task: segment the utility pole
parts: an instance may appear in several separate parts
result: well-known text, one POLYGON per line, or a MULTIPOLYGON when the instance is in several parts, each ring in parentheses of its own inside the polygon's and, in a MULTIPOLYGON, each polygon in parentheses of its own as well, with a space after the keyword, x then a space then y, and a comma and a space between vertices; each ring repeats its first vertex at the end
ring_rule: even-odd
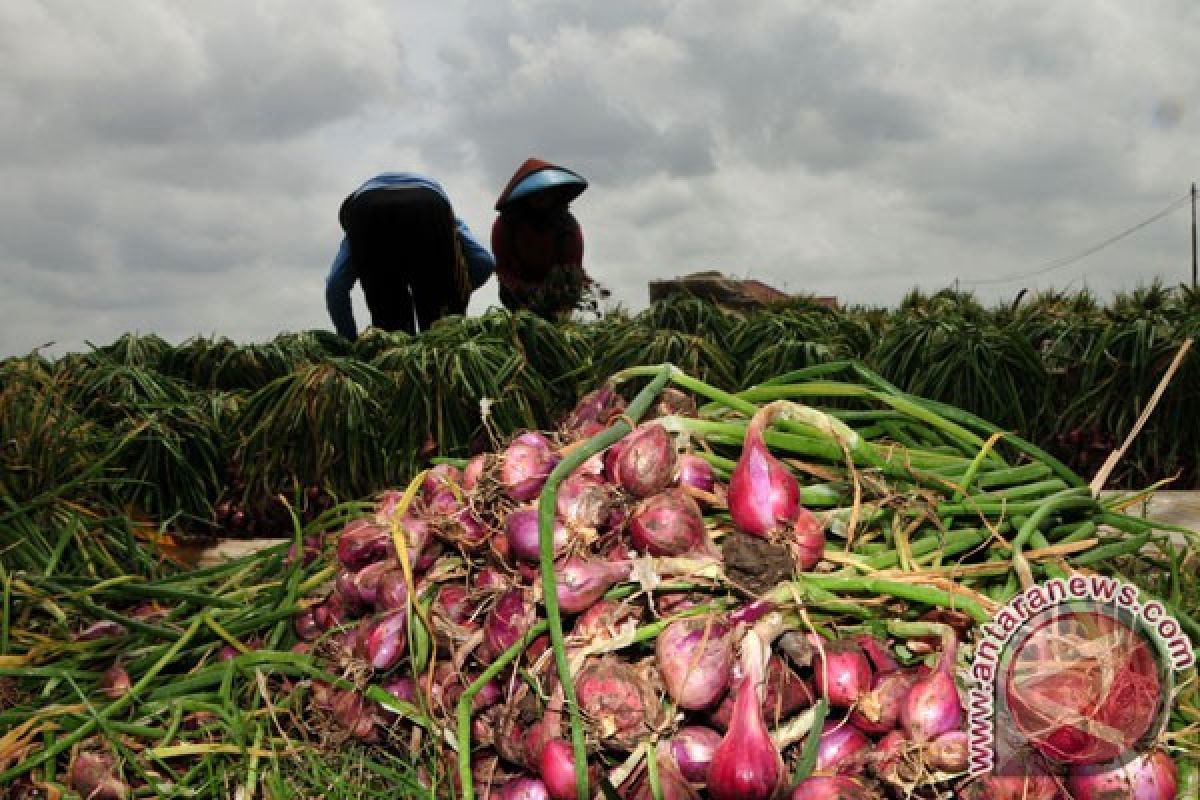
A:
POLYGON ((1192 289, 1196 291, 1197 285, 1197 235, 1196 202, 1197 193, 1195 181, 1191 186, 1191 210, 1192 214, 1191 227, 1192 259, 1192 289))

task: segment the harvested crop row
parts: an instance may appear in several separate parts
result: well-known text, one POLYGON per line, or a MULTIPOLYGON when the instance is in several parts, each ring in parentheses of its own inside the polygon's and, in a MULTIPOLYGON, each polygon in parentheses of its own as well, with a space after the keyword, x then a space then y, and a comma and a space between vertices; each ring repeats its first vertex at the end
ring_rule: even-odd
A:
MULTIPOLYGON (((1075 474, 1019 439, 985 439, 987 424, 897 392, 859 367, 855 382, 830 381, 833 370, 789 376, 736 397, 664 367, 628 370, 584 399, 553 436, 526 432, 497 453, 434 469, 341 533, 336 588, 297 622, 329 671, 361 678, 351 691, 318 686, 315 707, 364 742, 402 747, 420 730, 437 743, 426 785, 467 796, 573 798, 598 789, 624 797, 934 797, 942 793, 1042 797, 1092 797, 1087 786, 1150 781, 1158 797, 1174 797, 1177 766, 1162 747, 1149 747, 1127 773, 1100 769, 1125 751, 1092 727, 1117 710, 1102 691, 1087 717, 1027 733, 1035 752, 1020 775, 967 780, 966 716, 957 677, 969 658, 980 626, 1027 582, 1070 574, 1109 555, 1152 545, 1153 535, 1098 544, 1096 521, 1132 528, 1134 523, 1096 501, 1075 474), (823 410, 782 397, 859 398, 872 408, 823 410), (617 386, 646 377, 651 381, 627 406, 617 386)), ((1133 687, 1145 694, 1147 725, 1162 686, 1132 658, 1109 693, 1133 687)))

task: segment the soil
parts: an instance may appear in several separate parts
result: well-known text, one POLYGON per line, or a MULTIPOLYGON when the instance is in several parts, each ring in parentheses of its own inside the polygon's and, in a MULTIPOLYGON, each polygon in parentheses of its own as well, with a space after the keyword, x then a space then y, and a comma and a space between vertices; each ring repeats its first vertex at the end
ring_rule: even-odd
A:
POLYGON ((795 569, 788 547, 780 544, 775 544, 756 536, 734 531, 724 537, 721 547, 727 577, 737 585, 757 595, 763 593, 788 579, 795 569))

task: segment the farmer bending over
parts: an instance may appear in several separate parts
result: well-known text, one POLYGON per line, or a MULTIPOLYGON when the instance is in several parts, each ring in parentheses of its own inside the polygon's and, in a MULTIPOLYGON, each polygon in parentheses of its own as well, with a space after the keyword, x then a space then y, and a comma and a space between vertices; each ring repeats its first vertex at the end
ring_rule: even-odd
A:
POLYGON ((373 326, 388 331, 400 330, 411 334, 428 328, 442 316, 465 313, 471 293, 484 283, 495 268, 494 259, 454 212, 445 190, 433 179, 414 173, 384 173, 365 182, 343 202, 338 216, 345 235, 326 281, 326 304, 337 333, 352 340, 358 335, 349 292, 360 281, 373 326))

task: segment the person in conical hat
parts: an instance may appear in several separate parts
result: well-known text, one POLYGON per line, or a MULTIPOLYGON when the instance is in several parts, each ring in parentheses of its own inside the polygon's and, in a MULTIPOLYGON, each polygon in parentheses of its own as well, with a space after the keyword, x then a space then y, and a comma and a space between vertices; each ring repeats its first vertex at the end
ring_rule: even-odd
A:
POLYGON ((518 168, 501 193, 495 205, 498 215, 493 226, 491 239, 501 302, 510 310, 526 309, 547 318, 557 318, 577 307, 584 291, 592 282, 583 267, 583 237, 581 227, 569 208, 571 202, 587 188, 587 181, 576 172, 537 158, 529 158, 518 168))

